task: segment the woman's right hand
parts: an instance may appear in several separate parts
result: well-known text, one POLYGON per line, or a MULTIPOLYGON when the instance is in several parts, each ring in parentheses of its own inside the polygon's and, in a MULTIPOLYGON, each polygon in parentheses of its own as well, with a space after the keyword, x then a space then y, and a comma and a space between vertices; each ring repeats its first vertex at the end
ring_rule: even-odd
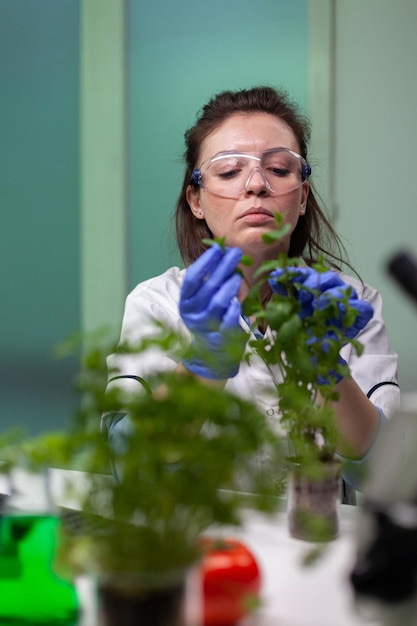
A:
POLYGON ((247 337, 240 325, 241 305, 237 298, 242 279, 236 269, 242 257, 242 251, 238 248, 228 248, 224 251, 216 242, 192 264, 187 271, 180 294, 179 311, 183 321, 194 337, 189 351, 182 362, 188 370, 205 378, 222 380, 233 377, 237 374, 245 346, 247 337))

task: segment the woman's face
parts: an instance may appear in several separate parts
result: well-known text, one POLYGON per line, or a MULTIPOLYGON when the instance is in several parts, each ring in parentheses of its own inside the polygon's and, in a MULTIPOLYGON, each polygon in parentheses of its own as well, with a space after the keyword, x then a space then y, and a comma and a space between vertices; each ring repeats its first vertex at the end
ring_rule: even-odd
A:
MULTIPOLYGON (((205 219, 214 237, 225 237, 227 246, 238 246, 247 254, 254 256, 276 254, 278 248, 288 253, 291 234, 296 226, 299 216, 305 213, 309 187, 308 182, 284 195, 273 195, 268 189, 261 173, 256 170, 250 178, 247 186, 238 199, 233 199, 222 197, 200 187, 195 189, 191 185, 187 190, 187 200, 196 219, 205 219), (275 247, 268 246, 268 252, 261 235, 277 228, 274 216, 278 213, 283 216, 283 223, 290 224, 290 230, 287 236, 275 247)), ((238 113, 230 117, 204 140, 197 167, 206 160, 220 152, 234 150, 240 152, 260 152, 273 148, 283 147, 298 153, 300 149, 292 130, 283 122, 274 116, 266 113, 238 113)))

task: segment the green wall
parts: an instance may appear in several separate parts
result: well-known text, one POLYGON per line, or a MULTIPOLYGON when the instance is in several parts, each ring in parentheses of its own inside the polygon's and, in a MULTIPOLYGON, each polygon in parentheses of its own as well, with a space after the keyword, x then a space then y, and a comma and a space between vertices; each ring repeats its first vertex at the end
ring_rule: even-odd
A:
POLYGON ((79 129, 78 110, 79 88, 79 3, 71 0, 0 0, 0 188, 1 192, 0 271, 2 292, 0 310, 0 429, 23 422, 31 432, 43 426, 63 425, 75 401, 70 391, 75 364, 73 360, 56 361, 52 354, 58 342, 80 327, 79 238, 79 129))
POLYGON ((307 0, 230 0, 213 0, 209 3, 197 3, 192 0, 147 3, 136 0, 127 3, 128 53, 128 174, 129 224, 128 235, 129 253, 128 280, 130 288, 140 281, 163 271, 170 265, 179 263, 170 220, 182 182, 183 133, 194 122, 197 110, 216 92, 223 89, 236 89, 265 83, 284 87, 305 109, 308 104, 308 4, 307 0))
POLYGON ((417 71, 417 3, 413 0, 368 0, 364 2, 360 0, 336 1, 336 60, 334 93, 336 101, 334 160, 334 192, 333 205, 337 227, 341 233, 356 266, 365 280, 380 290, 384 303, 384 315, 393 348, 400 356, 400 383, 403 391, 415 391, 417 387, 416 362, 417 310, 414 302, 408 299, 388 275, 386 269, 387 260, 399 250, 405 248, 417 257, 417 212, 415 186, 415 149, 417 142, 417 71))
MULTIPOLYGON (((77 360, 56 361, 53 348, 74 331, 106 325, 119 330, 126 292, 138 282, 179 261, 170 223, 182 176, 183 133, 194 121, 196 112, 217 90, 266 83, 285 87, 304 109, 309 107, 309 0, 260 0, 255 4, 246 0, 213 1, 203 6, 189 0, 146 3, 141 0, 0 0, 0 106, 2 226, 0 230, 2 300, 0 310, 0 429, 23 423, 29 432, 65 425, 77 402, 71 389, 77 360)), ((328 0, 314 0, 315 6, 328 4, 328 0)))

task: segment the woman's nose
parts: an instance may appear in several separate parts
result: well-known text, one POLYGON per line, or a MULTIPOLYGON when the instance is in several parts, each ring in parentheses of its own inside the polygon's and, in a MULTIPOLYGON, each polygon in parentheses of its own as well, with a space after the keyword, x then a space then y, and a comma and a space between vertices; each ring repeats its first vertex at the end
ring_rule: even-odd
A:
POLYGON ((250 172, 245 184, 244 189, 247 194, 266 195, 269 193, 269 184, 263 169, 259 167, 254 167, 250 172))

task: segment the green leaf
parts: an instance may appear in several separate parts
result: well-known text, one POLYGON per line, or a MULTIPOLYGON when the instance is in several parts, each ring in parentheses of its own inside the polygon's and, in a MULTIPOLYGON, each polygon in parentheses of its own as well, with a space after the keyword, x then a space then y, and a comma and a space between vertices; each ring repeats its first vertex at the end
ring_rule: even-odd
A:
POLYGON ((272 271, 276 269, 278 266, 276 259, 262 263, 261 266, 255 271, 254 275, 256 279, 257 278, 262 275, 268 273, 268 274, 272 271))
POLYGON ((271 231, 262 235, 263 242, 270 244, 282 239, 290 232, 291 228, 290 224, 284 224, 284 226, 277 230, 271 231))
POLYGON ((202 242, 206 245, 210 247, 217 243, 222 249, 224 251, 226 247, 226 244, 225 237, 216 237, 212 239, 208 238, 206 238, 202 239, 202 242))
POLYGON ((286 343, 296 338, 297 334, 302 326, 301 320, 298 314, 293 314, 289 319, 281 324, 279 328, 279 335, 278 340, 286 343))
POLYGON ((248 266, 252 266, 253 264, 253 258, 249 255, 243 255, 241 261, 239 262, 243 265, 248 266))
POLYGON ((270 302, 266 305, 266 318, 271 328, 282 331, 281 330, 282 325, 287 321, 289 316, 294 312, 294 303, 289 299, 285 298, 281 298, 270 302))
POLYGON ((358 357, 362 355, 364 350, 364 346, 362 343, 355 339, 354 339, 350 342, 355 351, 358 357))

